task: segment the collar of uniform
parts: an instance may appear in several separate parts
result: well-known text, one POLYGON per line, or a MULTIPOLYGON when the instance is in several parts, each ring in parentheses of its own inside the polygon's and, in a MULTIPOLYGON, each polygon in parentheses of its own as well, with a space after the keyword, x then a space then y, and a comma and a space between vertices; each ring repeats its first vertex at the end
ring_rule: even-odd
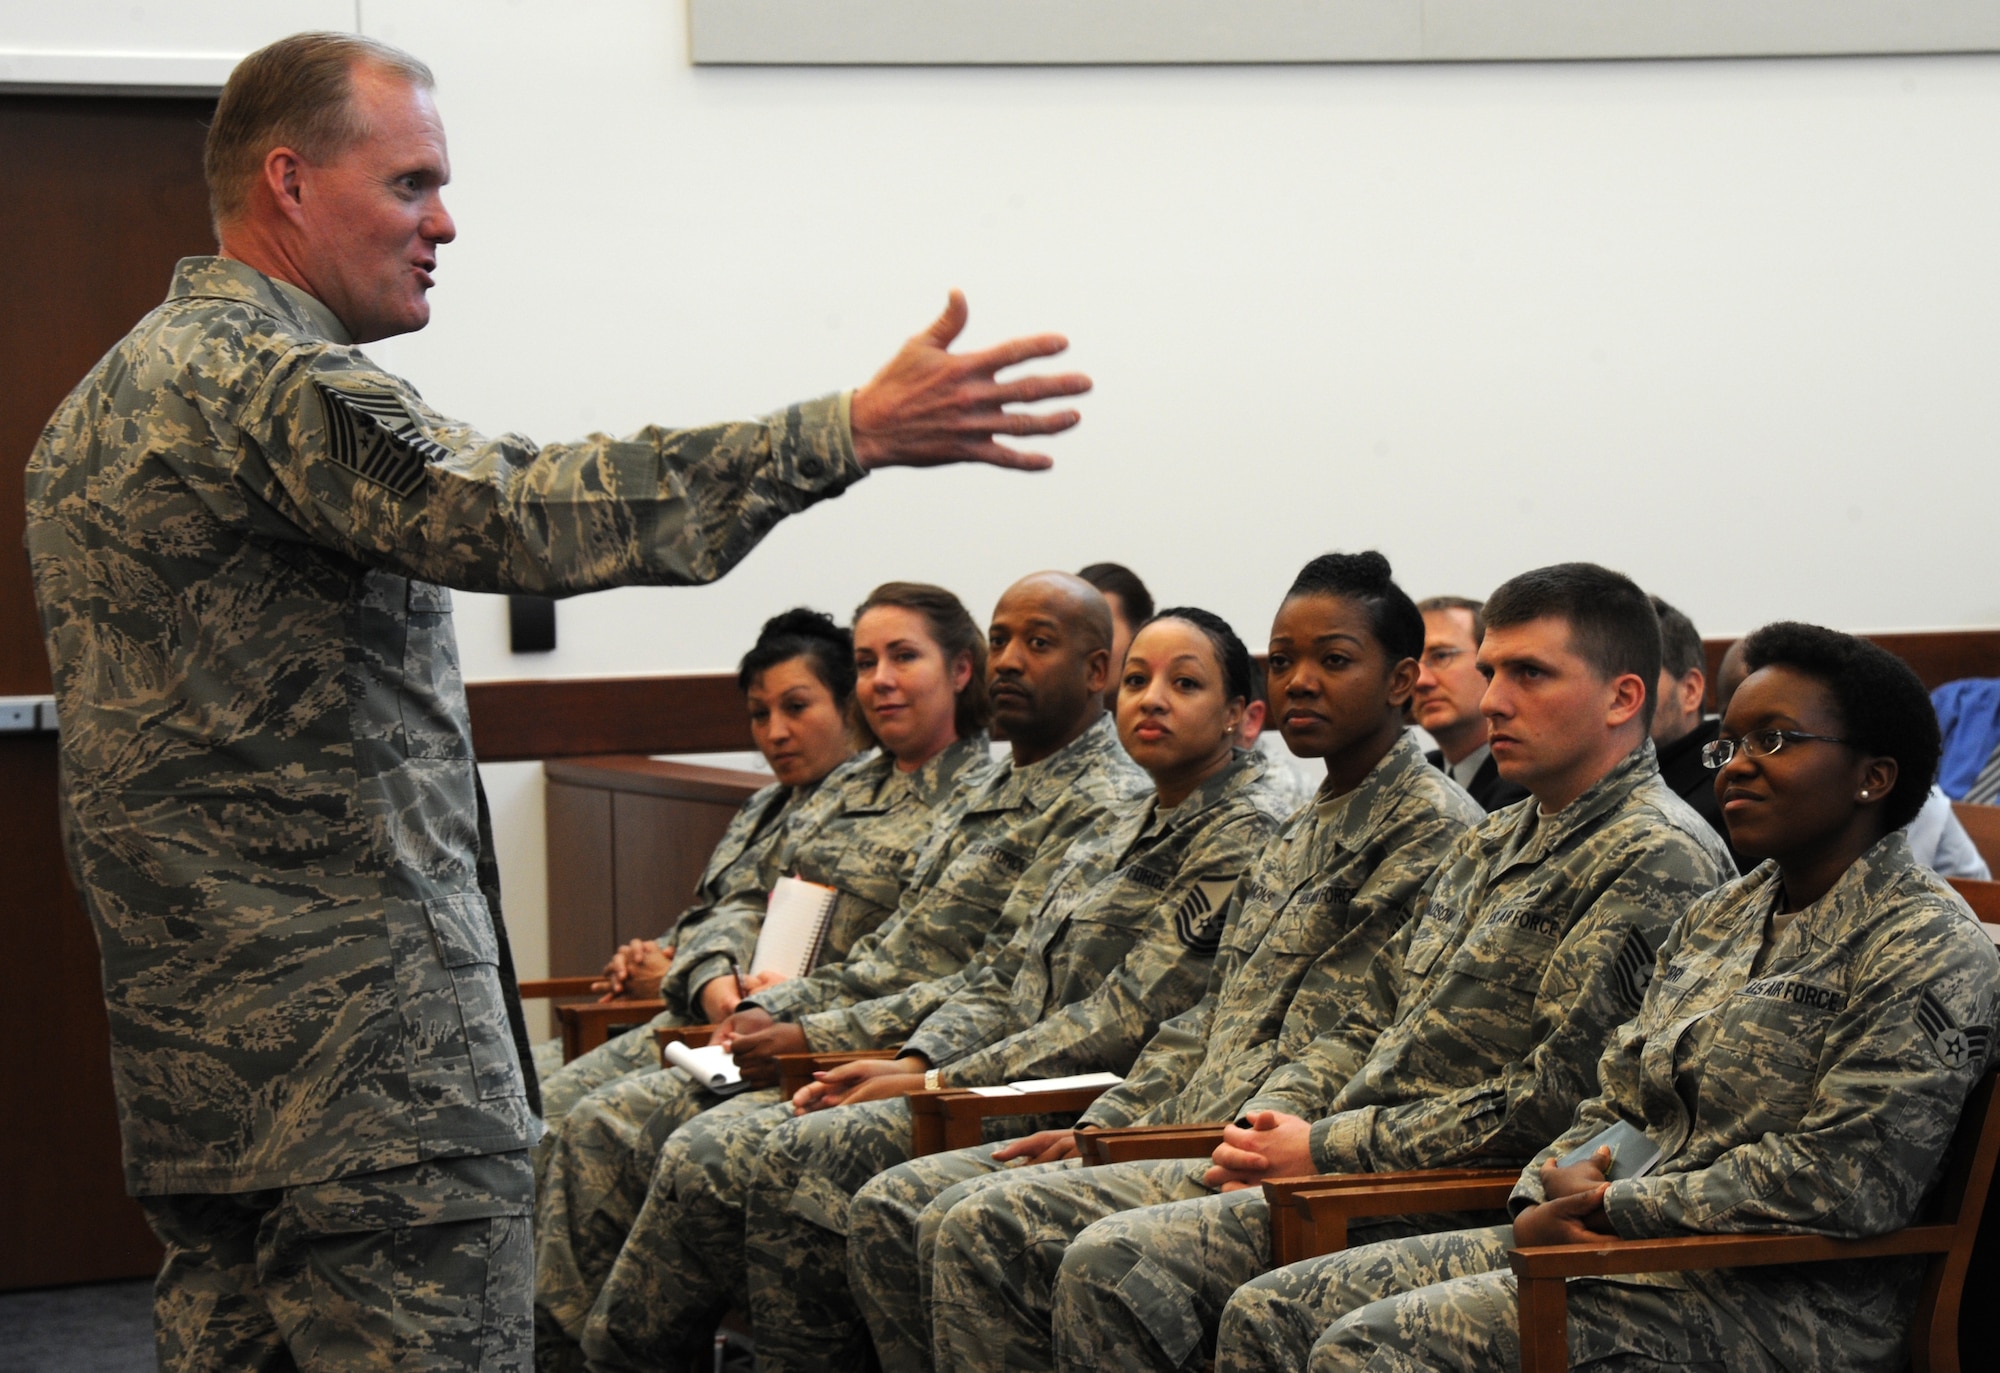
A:
MULTIPOLYGON (((1846 932, 1872 923, 1883 899, 1895 887, 1911 884, 1932 887, 1947 885, 1916 861, 1903 830, 1886 835, 1851 864, 1829 890, 1803 910, 1794 913, 1791 930, 1824 943, 1838 943, 1846 932)), ((1775 889, 1782 881, 1776 864, 1765 864, 1758 871, 1768 869, 1766 889, 1775 889)))
POLYGON ((943 801, 958 785, 967 770, 990 758, 990 736, 981 729, 969 737, 956 740, 913 772, 905 775, 913 793, 926 804, 934 807, 943 801))
POLYGON ((1381 813, 1410 786, 1419 769, 1431 767, 1411 733, 1406 729, 1360 783, 1341 795, 1327 796, 1324 783, 1313 804, 1320 832, 1330 835, 1343 849, 1354 850, 1365 844, 1381 813))
POLYGON ((1054 754, 1031 765, 1013 768, 1010 780, 1015 788, 1014 803, 1041 808, 1053 803, 1075 778, 1114 749, 1121 749, 1109 714, 1101 714, 1090 727, 1054 754))
POLYGON ((1541 814, 1539 804, 1522 805, 1513 825, 1502 832, 1503 849, 1512 849, 1517 860, 1535 862, 1558 848, 1574 834, 1596 828, 1611 813, 1621 807, 1636 790, 1658 776, 1657 753, 1649 737, 1563 810, 1553 815, 1541 814))
POLYGON ((1160 810, 1156 791, 1149 796, 1143 808, 1146 818, 1139 832, 1141 838, 1150 833, 1165 834, 1231 800, 1262 778, 1267 765, 1262 755, 1253 750, 1232 749, 1232 760, 1215 774, 1206 779, 1171 809, 1160 810))
POLYGON ((177 262, 169 298, 219 298, 256 304, 290 323, 299 333, 345 346, 351 343, 351 336, 333 312, 315 297, 296 287, 268 276, 237 260, 220 257, 190 257, 177 262))

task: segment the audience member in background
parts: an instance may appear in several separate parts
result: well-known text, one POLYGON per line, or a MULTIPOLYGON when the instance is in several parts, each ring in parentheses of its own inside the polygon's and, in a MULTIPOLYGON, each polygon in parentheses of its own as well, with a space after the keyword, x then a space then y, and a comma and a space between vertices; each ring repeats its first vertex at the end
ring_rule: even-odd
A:
MULTIPOLYGON (((840 636, 841 692, 857 701, 856 719, 876 747, 832 772, 754 860, 731 867, 713 900, 684 919, 664 989, 672 1004, 662 1023, 683 1024, 730 1015, 747 989, 738 986, 734 970, 750 966, 770 890, 787 875, 832 888, 837 895, 820 963, 837 964, 899 905, 933 832, 952 827, 989 773, 985 638, 955 595, 932 585, 897 582, 877 587, 856 611, 854 634, 824 628, 840 636)), ((620 1037, 556 1075, 567 1108, 535 1151, 537 1304, 544 1345, 564 1345, 554 1332, 579 1330, 601 1276, 642 1203, 653 1161, 667 1136, 704 1103, 679 1076, 660 1068, 651 1028, 620 1037)), ((770 749, 775 767, 790 768, 796 745, 770 749)), ((830 713, 823 727, 838 732, 839 717, 830 713)))
MULTIPOLYGON (((1930 698, 1944 736, 1944 761, 1940 764, 1938 781, 1932 785, 1921 810, 1906 828, 1906 836, 1915 860, 1947 878, 1992 879, 1990 868, 1953 811, 1949 777, 1953 769, 1951 731, 1945 724, 1946 712, 1956 712, 1959 720, 1967 710, 1979 718, 1981 689, 1990 686, 2000 689, 2000 681, 1970 679, 1941 686, 1930 698)), ((1744 639, 1731 643, 1718 670, 1718 706, 1725 715, 1731 698, 1746 676, 1744 639)), ((1958 764, 1961 789, 1978 763, 1961 757, 1958 764)), ((1993 709, 2000 710, 2000 696, 1996 696, 1993 709)))
POLYGON ((1268 692, 1268 675, 1262 660, 1254 656, 1249 659, 1252 694, 1233 737, 1234 743, 1240 748, 1257 750, 1267 763, 1264 786, 1281 800, 1284 815, 1289 816, 1311 797, 1313 790, 1302 770, 1302 760, 1290 751, 1280 731, 1272 728, 1268 692))
POLYGON ((1117 677, 1137 628, 1154 616, 1154 600, 1138 575, 1120 563, 1101 562, 1089 565, 1076 574, 1100 592, 1110 609, 1112 618, 1111 679, 1105 694, 1105 709, 1116 712, 1119 687, 1117 677))
MULTIPOLYGON (((865 1366, 873 1347, 848 1287, 846 1202, 879 1171, 912 1158, 912 1117, 906 1094, 923 1088, 986 1086, 1096 1072, 1124 1074, 1162 1021, 1193 1006, 1209 979, 1230 895, 1287 812, 1265 787, 1266 761, 1233 745, 1234 726, 1250 695, 1250 654, 1224 620, 1197 608, 1166 610, 1141 627, 1125 660, 1117 719, 1120 741, 1155 783, 1153 796, 1103 816, 1073 843, 1006 950, 909 1035, 898 1059, 853 1062, 823 1073, 793 1099, 713 1135, 676 1191, 704 1190, 720 1226, 683 1229, 682 1255, 711 1271, 734 1259, 747 1287, 760 1369, 767 1373, 840 1372, 865 1366)), ((987 1138, 1001 1140, 1071 1123, 1069 1118, 1015 1117, 991 1121, 987 1138)))
MULTIPOLYGON (((1099 592, 1072 574, 1044 571, 1019 580, 1002 595, 989 626, 988 685, 994 715, 1010 741, 1010 755, 965 802, 960 820, 932 836, 898 910, 840 961, 752 994, 720 1025, 715 1042, 731 1051, 746 1080, 761 1086, 777 1082, 779 1053, 879 1048, 900 1042, 929 1014, 964 988, 968 974, 1007 947, 1024 908, 1030 910, 1073 839, 1108 809, 1122 809, 1149 789, 1147 779, 1120 746, 1101 705, 1111 634, 1109 610, 1099 592)), ((562 1292, 537 1290, 538 1304, 561 1295, 562 1323, 537 1320, 538 1358, 557 1368, 587 1353, 592 1369, 659 1367, 686 1358, 708 1303, 703 1276, 665 1266, 658 1237, 671 1234, 683 1199, 674 1189, 684 1135, 666 1132, 713 1106, 717 1118, 753 1112, 779 1099, 775 1090, 746 1092, 723 1101, 685 1082, 622 1167, 645 1201, 635 1214, 608 1215, 569 1274, 562 1292)))
POLYGON ((2000 678, 1971 678, 1945 683, 1930 694, 1943 736, 1943 754, 1937 781, 1949 797, 1975 804, 2000 803, 2000 678))
MULTIPOLYGON (((1378 552, 1322 555, 1303 567, 1277 610, 1269 638, 1272 691, 1285 741, 1302 757, 1325 759, 1326 782, 1261 854, 1226 912, 1215 969, 1202 1002, 1162 1026, 1121 1083, 1098 1098, 1082 1116, 1085 1126, 1194 1125, 1234 1119, 1266 1078, 1339 1022, 1364 995, 1376 953, 1405 926, 1425 881, 1482 814, 1463 790, 1425 762, 1403 719, 1424 643, 1423 619, 1378 552)), ((1033 1367, 1048 1361, 1048 1295, 1063 1238, 1112 1213, 1201 1192, 1198 1168, 1181 1159, 1084 1168, 1070 1132, 1056 1131, 994 1150, 966 1149, 915 1160, 881 1174, 856 1196, 848 1214, 850 1275, 886 1370, 915 1369, 928 1359, 934 1332, 930 1276, 939 1228, 985 1197, 1029 1227, 993 1249, 1017 1272, 1018 1327, 953 1343, 952 1366, 1033 1367), (1017 1193, 1028 1200, 1017 1213, 1006 1200, 1017 1193)))
POLYGON ((1418 603, 1426 631, 1420 672, 1412 698, 1412 717, 1440 746, 1427 755, 1429 762, 1447 773, 1489 813, 1528 796, 1527 789, 1501 776, 1488 745, 1488 723, 1479 706, 1487 685, 1477 663, 1477 652, 1485 631, 1482 602, 1457 596, 1438 596, 1418 603))
POLYGON ((1700 814, 1726 840, 1727 834, 1716 792, 1714 773, 1703 763, 1702 750, 1717 734, 1721 721, 1704 716, 1707 689, 1706 659, 1701 637, 1689 617, 1656 595, 1649 598, 1661 624, 1662 654, 1651 733, 1658 754, 1661 774, 1668 787, 1700 814))
MULTIPOLYGON (((784 823, 854 749, 849 715, 855 684, 852 634, 822 613, 800 607, 765 621, 757 641, 739 664, 738 686, 745 696, 754 742, 777 779, 754 794, 736 814, 712 853, 695 892, 696 901, 683 912, 674 929, 694 928, 730 893, 753 881, 760 860, 778 844, 784 823)), ((567 1064, 560 1062, 561 1040, 536 1045, 545 1120, 553 1131, 584 1094, 614 1079, 660 1067, 651 1028, 695 1023, 710 1018, 696 991, 684 983, 666 998, 668 1005, 642 1029, 618 1036, 567 1064)), ((637 939, 617 952, 605 969, 603 1000, 659 998, 674 958, 673 930, 657 941, 637 939)), ((546 1135, 537 1154, 547 1153, 546 1135)))
MULTIPOLYGON (((1590 564, 1563 564, 1524 573, 1494 591, 1479 659, 1491 682, 1483 702, 1501 768, 1535 795, 1463 836, 1443 861, 1402 930, 1384 949, 1346 1020, 1264 1081, 1206 1164, 1172 1159, 1182 1199, 1102 1218, 1077 1234, 1061 1201, 1036 1193, 1066 1185, 1062 1177, 967 1196, 942 1221, 933 1252, 934 1337, 941 1367, 974 1370, 1004 1349, 1007 1367, 1186 1369, 1210 1343, 1229 1296, 1269 1265, 1269 1209, 1260 1185, 1266 1177, 1522 1163, 1569 1124, 1578 1103, 1594 1093, 1596 1063, 1611 1032, 1637 1012, 1656 952, 1676 917, 1734 871, 1719 837, 1660 781, 1648 725, 1660 649, 1658 622, 1644 594, 1624 576, 1590 564)), ((1406 1232, 1450 1223, 1423 1216, 1386 1222, 1406 1232)))
MULTIPOLYGON (((1522 1172, 1509 1227, 1388 1241, 1291 1266, 1239 1289, 1223 1317, 1217 1373, 1518 1366, 1516 1291, 1507 1248, 1715 1234, 1803 1233, 1859 1239, 1910 1225, 1937 1178, 1966 1095, 1985 1069, 2000 998, 2000 958, 1960 897, 1914 862, 1898 829, 1913 817, 1938 759, 1938 736, 1921 684, 1905 664, 1865 640, 1808 625, 1771 624, 1748 638, 1749 673, 1711 749, 1736 847, 1763 862, 1750 876, 1698 899, 1669 936, 1640 1012, 1604 1047, 1596 1094, 1522 1172), (1649 1174, 1607 1182, 1608 1152, 1558 1165, 1614 1123, 1636 1127, 1666 1152, 1649 1174)), ((1924 1259, 1911 1258, 1573 1279, 1567 1285, 1569 1357, 1574 1367, 1850 1373, 1907 1366, 1910 1317, 1924 1276, 1924 1259)))

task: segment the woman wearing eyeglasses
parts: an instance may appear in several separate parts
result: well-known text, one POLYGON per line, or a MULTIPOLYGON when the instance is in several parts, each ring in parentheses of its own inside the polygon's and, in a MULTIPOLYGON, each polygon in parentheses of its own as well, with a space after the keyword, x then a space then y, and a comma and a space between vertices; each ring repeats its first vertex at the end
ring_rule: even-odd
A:
MULTIPOLYGON (((1750 874, 1698 900, 1666 939, 1639 1015, 1615 1032, 1600 1062, 1600 1096, 1581 1104, 1572 1127, 1523 1171, 1509 1226, 1383 1242, 1271 1273, 1238 1291, 1223 1320, 1217 1370, 1514 1367, 1518 1360, 1515 1285, 1504 1256, 1509 1247, 1707 1234, 1793 1232, 1860 1238, 1908 1226, 1937 1177, 1966 1094, 1986 1068, 2000 995, 2000 958, 1969 910, 1945 882, 1914 861, 1901 830, 1922 806, 1939 754, 1937 725, 1921 683, 1901 661, 1861 639, 1812 626, 1780 622, 1753 633, 1746 646, 1750 670, 1707 753, 1734 846, 1760 862, 1750 874), (1612 1154, 1590 1147, 1602 1132, 1622 1125, 1643 1134, 1612 1154), (1651 1145, 1660 1153, 1648 1172, 1627 1176, 1651 1145)), ((1901 1368, 1922 1260, 1903 1259, 1571 1280, 1568 1293, 1570 1367, 1715 1366, 1739 1371, 1901 1368)))

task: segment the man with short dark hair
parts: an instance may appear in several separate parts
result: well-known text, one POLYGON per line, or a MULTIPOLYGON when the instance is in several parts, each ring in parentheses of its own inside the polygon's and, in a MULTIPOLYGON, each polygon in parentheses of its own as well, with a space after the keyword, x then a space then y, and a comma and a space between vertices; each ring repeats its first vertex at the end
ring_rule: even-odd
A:
POLYGON ((1651 732, 1663 780, 1727 841, 1728 835, 1714 785, 1716 775, 1702 760, 1702 748, 1720 732, 1720 717, 1708 718, 1704 713, 1707 692, 1706 653, 1700 636, 1688 616, 1655 594, 1649 598, 1660 623, 1662 656, 1651 732))
POLYGON ((1439 744, 1426 758, 1460 785, 1489 813, 1527 797, 1527 789, 1501 776, 1487 743, 1488 724, 1479 706, 1487 685, 1475 658, 1485 632, 1482 601, 1454 596, 1437 596, 1417 603, 1425 624, 1425 643, 1417 685, 1412 698, 1412 719, 1439 744))
POLYGON ((1734 873, 1726 853, 1710 829, 1660 782, 1648 733, 1649 689, 1659 673, 1659 625, 1643 593, 1623 576, 1589 564, 1563 564, 1519 575, 1493 593, 1478 661, 1490 684, 1483 703, 1499 768, 1535 796, 1460 837, 1418 898, 1414 914, 1380 952, 1348 1017, 1263 1081, 1207 1164, 1172 1159, 1142 1166, 1177 1175, 1182 1199, 1102 1217, 1069 1242, 1051 1284, 1047 1265, 1059 1242, 1048 1221, 1064 1204, 1038 1192, 1074 1186, 1057 1173, 962 1194, 932 1227, 933 1346, 941 1369, 978 1369, 984 1350, 1006 1349, 1009 1367, 1184 1369, 1197 1363, 1232 1292, 1269 1265, 1269 1215, 1260 1184, 1267 1177, 1524 1163, 1592 1092, 1604 1039, 1637 1009, 1665 932, 1690 901, 1734 873))
POLYGON ((504 931, 489 817, 478 783, 447 589, 548 594, 719 578, 781 518, 842 491, 882 464, 1047 465, 994 443, 993 434, 1055 433, 1076 414, 1010 415, 1005 403, 1082 392, 1082 376, 994 382, 994 370, 1061 350, 1053 335, 960 357, 945 352, 964 320, 963 297, 860 390, 791 406, 762 421, 539 446, 513 434, 492 439, 438 413, 355 346, 424 327, 439 248, 457 233, 441 197, 451 169, 426 67, 373 39, 301 34, 252 53, 230 74, 209 132, 208 170, 221 254, 180 262, 169 295, 76 387, 44 431, 26 471, 27 542, 62 722, 63 803, 72 864, 100 943, 128 1183, 166 1247, 155 1319, 162 1367, 520 1367, 529 1345, 529 1159, 541 1122, 504 931))
POLYGON ((1116 562, 1100 562, 1084 567, 1077 575, 1097 589, 1110 607, 1113 627, 1109 680, 1105 694, 1105 709, 1115 711, 1125 655, 1139 627, 1153 617, 1155 604, 1147 587, 1131 569, 1116 562))

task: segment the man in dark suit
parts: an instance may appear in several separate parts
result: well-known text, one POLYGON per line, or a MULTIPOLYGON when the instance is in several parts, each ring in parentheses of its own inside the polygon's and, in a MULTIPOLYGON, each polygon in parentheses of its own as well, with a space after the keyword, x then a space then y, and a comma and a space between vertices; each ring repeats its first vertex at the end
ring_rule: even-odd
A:
POLYGON ((1425 646, 1411 706, 1412 718, 1441 746, 1426 755, 1431 764, 1452 777, 1489 813, 1527 796, 1527 789, 1501 778, 1487 743, 1488 724, 1480 709, 1487 682, 1476 665, 1477 650, 1485 634, 1481 601, 1444 595, 1419 602, 1425 625, 1425 646))
MULTIPOLYGON (((1716 773, 1705 766, 1700 755, 1704 745, 1718 736, 1721 720, 1703 715, 1707 688, 1705 651, 1699 634, 1689 617, 1656 595, 1650 598, 1661 625, 1662 661, 1651 733, 1658 753, 1660 772, 1668 787, 1694 808, 1727 843, 1728 837, 1714 785, 1716 773)), ((1747 870, 1739 858, 1739 870, 1747 870)))

